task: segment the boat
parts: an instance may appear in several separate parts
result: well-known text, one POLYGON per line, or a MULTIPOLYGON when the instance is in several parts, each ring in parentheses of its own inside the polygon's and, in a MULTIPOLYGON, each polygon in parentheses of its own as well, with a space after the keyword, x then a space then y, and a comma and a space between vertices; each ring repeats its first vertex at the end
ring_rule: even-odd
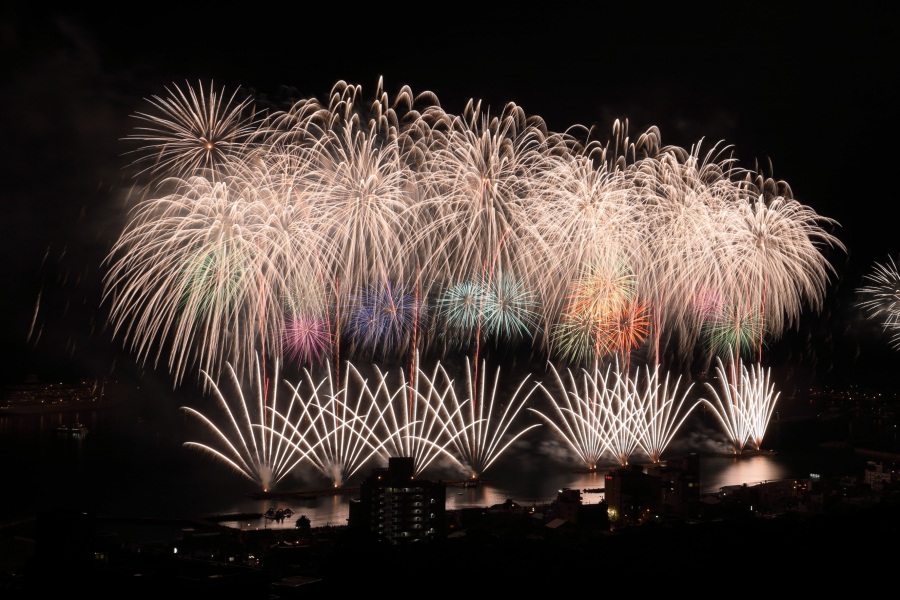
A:
POLYGON ((88 428, 84 425, 78 422, 73 422, 75 423, 63 424, 58 425, 55 429, 57 433, 69 435, 83 435, 88 433, 88 428))

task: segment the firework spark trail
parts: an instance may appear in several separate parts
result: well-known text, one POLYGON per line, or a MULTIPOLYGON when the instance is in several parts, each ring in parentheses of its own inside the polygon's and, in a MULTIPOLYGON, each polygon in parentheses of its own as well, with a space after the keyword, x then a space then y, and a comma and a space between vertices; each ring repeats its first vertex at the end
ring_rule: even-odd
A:
POLYGON ((441 324, 441 335, 446 345, 451 348, 467 349, 473 343, 481 317, 481 307, 483 303, 483 287, 480 282, 469 280, 451 285, 444 290, 435 303, 438 318, 441 324))
POLYGON ((593 265, 623 264, 642 265, 646 262, 645 252, 648 246, 640 242, 642 236, 639 204, 620 169, 608 167, 605 161, 596 162, 588 150, 570 157, 565 155, 537 174, 543 200, 536 204, 538 230, 547 250, 534 253, 532 261, 540 263, 537 269, 545 274, 539 281, 541 299, 545 312, 544 331, 550 331, 550 325, 559 322, 562 311, 571 301, 569 294, 577 287, 576 278, 583 280, 593 265))
POLYGON ((595 470, 598 464, 604 457, 613 453, 606 430, 606 411, 604 405, 596 397, 596 386, 591 380, 586 371, 582 369, 582 382, 576 379, 571 369, 566 370, 568 377, 564 380, 554 365, 549 363, 556 386, 552 389, 542 382, 540 385, 555 412, 549 415, 535 408, 528 408, 552 428, 575 453, 588 470, 595 470))
MULTIPOLYGON (((300 384, 290 386, 294 391, 294 398, 302 405, 301 419, 292 421, 284 414, 279 420, 291 424, 291 434, 288 438, 299 459, 308 461, 336 487, 340 487, 362 467, 374 460, 387 464, 389 454, 385 448, 386 440, 377 433, 378 423, 383 421, 383 412, 390 409, 390 403, 380 407, 377 398, 389 390, 380 386, 373 391, 357 368, 348 362, 341 389, 336 389, 330 366, 324 377, 316 383, 309 369, 304 369, 305 376, 311 390, 305 395, 300 391, 300 384), (301 432, 300 426, 304 421, 306 425, 301 432)), ((403 396, 404 389, 399 389, 394 395, 403 396)))
POLYGON ((645 241, 649 258, 639 271, 639 289, 654 309, 653 336, 655 343, 653 354, 658 356, 663 346, 681 356, 689 356, 697 340, 699 323, 690 301, 699 289, 720 289, 726 276, 721 258, 721 248, 728 246, 722 239, 726 207, 741 190, 735 181, 737 169, 732 158, 722 156, 727 149, 715 148, 705 156, 701 156, 699 144, 689 152, 669 146, 657 156, 638 161, 626 174, 642 209, 639 213, 646 232, 645 241), (675 340, 678 348, 668 348, 668 342, 675 340))
MULTIPOLYGON (((257 368, 255 378, 256 402, 253 410, 242 390, 240 379, 229 363, 227 368, 237 393, 236 412, 231 406, 216 383, 207 372, 202 372, 209 382, 219 408, 226 414, 229 429, 223 430, 202 413, 192 407, 180 407, 183 411, 196 418, 209 429, 219 444, 219 448, 200 442, 185 442, 185 446, 199 449, 209 453, 267 491, 292 470, 288 446, 282 443, 284 428, 277 430, 273 418, 267 422, 267 404, 271 407, 277 407, 277 388, 272 389, 271 400, 267 400, 262 372, 257 358, 257 368)), ((275 374, 276 380, 278 371, 276 365, 275 374)))
POLYGON ((425 187, 422 201, 416 207, 418 238, 426 237, 432 240, 426 244, 431 252, 422 263, 424 278, 443 287, 459 282, 482 278, 488 280, 501 273, 523 278, 526 289, 535 289, 535 266, 524 260, 541 240, 534 227, 534 210, 540 201, 534 175, 552 157, 544 151, 547 132, 542 120, 527 117, 519 107, 509 103, 499 116, 491 117, 477 102, 469 102, 461 116, 450 115, 438 109, 423 112, 430 141, 422 181, 425 187))
POLYGON ((713 399, 702 399, 712 410, 723 428, 731 443, 735 454, 742 453, 749 442, 757 450, 761 449, 761 445, 780 393, 776 393, 774 384, 769 381, 770 372, 757 363, 748 369, 743 363, 731 364, 726 368, 721 359, 717 357, 718 388, 707 381, 706 386, 713 399))
POLYGON ((418 369, 411 395, 405 375, 401 369, 397 384, 392 387, 388 379, 388 374, 375 367, 377 381, 376 389, 370 396, 378 408, 378 415, 373 421, 371 428, 373 439, 380 440, 377 447, 386 451, 392 456, 409 457, 413 459, 415 476, 419 475, 439 458, 445 458, 458 467, 463 468, 450 449, 454 441, 452 430, 448 424, 444 402, 447 391, 440 393, 429 378, 418 369))
POLYGON ((142 171, 164 176, 187 177, 200 174, 210 177, 228 173, 233 166, 238 168, 245 158, 247 146, 258 129, 260 121, 253 112, 251 97, 240 99, 241 89, 236 89, 228 98, 224 87, 217 92, 211 82, 207 93, 202 87, 193 88, 189 84, 185 89, 175 86, 166 89, 168 97, 153 96, 151 106, 158 114, 139 112, 134 115, 146 125, 136 127, 136 132, 127 139, 141 142, 140 155, 133 164, 151 163, 142 171))
POLYGON ((435 374, 440 370, 442 383, 437 383, 437 376, 431 379, 429 385, 443 387, 442 398, 449 390, 449 402, 443 402, 444 423, 449 431, 449 436, 456 449, 457 457, 468 469, 471 478, 480 478, 508 449, 515 442, 541 423, 531 424, 517 430, 511 430, 521 419, 522 410, 527 406, 531 396, 540 385, 536 384, 523 396, 523 389, 530 376, 525 376, 511 395, 498 398, 497 393, 501 375, 499 367, 494 372, 493 384, 486 401, 486 362, 484 361, 479 383, 474 380, 478 377, 473 375, 470 361, 467 357, 464 388, 465 399, 460 400, 455 382, 439 362, 435 374))
POLYGON ((884 332, 890 332, 889 343, 895 349, 900 349, 900 273, 893 257, 888 257, 888 261, 884 263, 875 263, 870 272, 866 273, 863 278, 865 284, 857 289, 860 299, 857 303, 858 307, 862 308, 870 319, 877 319, 884 332))
POLYGON ((310 239, 291 217, 292 209, 254 181, 236 178, 216 184, 198 177, 189 181, 177 182, 176 193, 140 205, 128 231, 120 237, 110 255, 111 265, 106 280, 105 300, 110 301, 115 336, 121 334, 142 361, 157 364, 166 349, 170 352, 168 364, 177 385, 195 363, 215 377, 225 360, 241 371, 251 368, 252 355, 259 349, 278 348, 283 334, 283 300, 311 286, 309 272, 316 273, 308 245, 310 239))
POLYGON ((783 329, 795 325, 805 305, 816 311, 821 307, 829 277, 836 273, 823 252, 824 248, 845 249, 842 243, 826 229, 834 221, 822 217, 808 207, 789 197, 781 196, 767 198, 754 187, 756 196, 734 207, 733 217, 726 222, 728 226, 727 236, 734 244, 731 249, 728 272, 734 280, 732 287, 735 297, 751 298, 754 306, 759 307, 763 320, 763 331, 777 339, 783 329))
POLYGON ((653 463, 658 463, 665 451, 676 436, 693 410, 699 406, 699 402, 689 400, 689 395, 693 387, 693 382, 682 388, 680 375, 674 382, 670 382, 670 374, 666 373, 665 377, 660 381, 661 370, 658 365, 651 371, 650 366, 645 366, 642 378, 640 370, 632 377, 630 385, 636 399, 637 417, 634 422, 635 434, 639 447, 653 463))

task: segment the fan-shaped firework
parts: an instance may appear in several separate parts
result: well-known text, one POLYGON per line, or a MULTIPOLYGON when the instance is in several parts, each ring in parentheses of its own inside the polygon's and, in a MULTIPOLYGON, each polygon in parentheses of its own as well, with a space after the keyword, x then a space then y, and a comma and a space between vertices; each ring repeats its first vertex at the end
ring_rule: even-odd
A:
MULTIPOLYGON (((263 491, 268 491, 291 471, 294 465, 292 461, 293 450, 283 441, 284 424, 277 428, 272 411, 277 405, 277 386, 272 385, 270 397, 269 381, 265 379, 258 360, 254 380, 252 381, 256 398, 249 402, 242 389, 241 380, 229 364, 228 371, 236 392, 237 400, 228 402, 216 382, 210 379, 213 396, 219 408, 227 418, 225 426, 218 426, 207 416, 192 407, 182 407, 183 411, 196 418, 213 434, 214 442, 185 442, 185 446, 199 449, 211 455, 261 487, 263 491)), ((277 381, 278 370, 276 365, 275 376, 277 381)), ((210 378, 204 371, 203 376, 210 378)))
POLYGON ((582 369, 578 378, 569 370, 565 380, 551 364, 555 384, 542 386, 555 412, 547 415, 536 409, 531 409, 554 429, 589 469, 594 470, 601 459, 609 459, 622 466, 626 466, 634 453, 639 450, 646 454, 653 463, 658 461, 698 403, 689 400, 692 383, 682 389, 680 376, 673 383, 667 373, 663 378, 659 366, 629 375, 615 362, 602 366, 597 364, 592 371, 582 369))
POLYGON ((606 428, 607 424, 607 416, 605 406, 598 397, 602 392, 586 371, 582 370, 580 381, 569 368, 567 378, 563 378, 552 363, 548 365, 553 373, 555 386, 551 388, 548 384, 541 383, 541 387, 555 412, 549 415, 535 408, 528 408, 551 427, 577 456, 587 469, 594 470, 602 459, 612 453, 606 428))
POLYGON ((341 388, 337 388, 330 367, 323 378, 316 380, 309 369, 304 368, 305 379, 295 384, 289 384, 293 393, 287 412, 272 410, 272 419, 278 430, 276 434, 290 451, 295 465, 310 464, 321 475, 331 481, 333 487, 340 487, 362 467, 374 459, 386 463, 388 458, 382 442, 375 434, 373 428, 380 415, 380 410, 372 392, 355 368, 347 368, 341 388))
POLYGON ((661 370, 658 364, 655 368, 645 367, 642 377, 640 370, 631 379, 632 390, 637 399, 638 413, 634 423, 635 434, 639 447, 653 463, 659 462, 663 454, 680 430, 688 417, 700 403, 690 399, 693 382, 683 386, 681 377, 672 379, 668 373, 661 377, 661 370))
POLYGON ((462 388, 466 397, 460 401, 457 389, 458 383, 453 381, 439 363, 438 368, 442 374, 442 382, 435 376, 430 381, 430 385, 444 390, 441 394, 449 396, 443 403, 447 412, 445 423, 456 451, 456 456, 468 469, 471 478, 480 478, 513 443, 540 424, 531 424, 516 430, 511 429, 521 420, 521 414, 538 385, 534 385, 527 393, 522 393, 529 377, 523 378, 513 393, 499 397, 500 369, 495 369, 493 382, 489 390, 486 383, 487 367, 483 360, 479 382, 477 374, 473 375, 469 360, 466 359, 465 381, 462 388))
POLYGON ((717 358, 718 387, 707 381, 706 386, 713 400, 704 399, 714 412, 730 441, 736 454, 741 453, 749 442, 759 451, 780 393, 776 392, 774 384, 769 381, 770 372, 757 363, 749 368, 739 361, 730 363, 726 369, 721 359, 717 358))

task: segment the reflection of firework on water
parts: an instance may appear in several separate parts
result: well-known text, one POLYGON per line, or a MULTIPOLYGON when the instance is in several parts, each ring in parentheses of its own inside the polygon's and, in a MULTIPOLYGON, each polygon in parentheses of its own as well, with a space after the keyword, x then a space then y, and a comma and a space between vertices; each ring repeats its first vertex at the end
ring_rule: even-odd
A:
POLYGON ((206 416, 197 410, 189 407, 181 407, 183 411, 198 419, 214 434, 215 445, 198 442, 184 442, 185 446, 200 449, 226 464, 248 479, 260 485, 264 491, 268 491, 293 469, 294 465, 291 461, 292 452, 288 445, 282 441, 285 427, 277 428, 272 415, 267 415, 267 410, 277 406, 277 390, 274 386, 268 399, 268 381, 264 381, 258 360, 255 378, 255 401, 249 402, 242 390, 240 380, 231 365, 226 365, 237 394, 236 409, 232 409, 231 403, 226 400, 217 384, 204 371, 203 376, 209 378, 210 387, 219 407, 227 417, 227 424, 222 427, 217 426, 206 416))
POLYGON ((893 258, 889 256, 888 263, 876 263, 869 273, 864 276, 863 281, 867 284, 858 288, 857 292, 861 298, 857 305, 864 310, 870 319, 877 319, 884 331, 890 333, 889 342, 893 348, 900 349, 900 273, 893 258))
POLYGON ((769 381, 770 372, 757 363, 748 369, 742 362, 728 364, 727 370, 719 357, 717 360, 718 388, 709 382, 705 384, 712 396, 712 400, 704 400, 713 410, 730 441, 736 454, 741 453, 749 442, 759 451, 780 393, 776 393, 774 384, 769 381))

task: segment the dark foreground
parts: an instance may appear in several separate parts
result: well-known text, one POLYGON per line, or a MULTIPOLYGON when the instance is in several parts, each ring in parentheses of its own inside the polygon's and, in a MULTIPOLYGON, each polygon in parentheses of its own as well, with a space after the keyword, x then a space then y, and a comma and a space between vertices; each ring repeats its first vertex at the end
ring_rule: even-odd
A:
POLYGON ((878 579, 896 568, 896 555, 891 549, 900 534, 898 503, 893 500, 857 507, 847 505, 838 513, 816 515, 789 513, 771 517, 741 516, 697 522, 647 523, 614 531, 566 525, 554 529, 523 514, 472 512, 464 529, 442 540, 392 546, 346 527, 238 532, 202 522, 107 522, 85 516, 52 523, 40 519, 8 528, 2 533, 7 562, 18 552, 22 567, 0 578, 0 598, 9 599, 77 592, 99 598, 130 594, 191 597, 212 593, 244 598, 314 597, 408 587, 447 598, 475 587, 482 593, 548 593, 583 592, 586 586, 639 594, 698 592, 697 585, 711 593, 756 589, 759 593, 785 587, 805 592, 848 590, 862 593, 879 588, 878 579))

